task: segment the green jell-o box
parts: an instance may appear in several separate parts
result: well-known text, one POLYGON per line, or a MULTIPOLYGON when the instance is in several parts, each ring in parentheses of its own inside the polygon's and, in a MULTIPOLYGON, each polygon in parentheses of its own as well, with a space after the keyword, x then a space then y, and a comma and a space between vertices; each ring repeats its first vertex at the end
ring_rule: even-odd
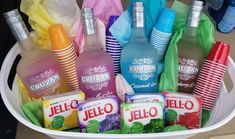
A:
POLYGON ((164 115, 162 103, 156 102, 141 102, 139 103, 125 103, 121 104, 121 133, 124 134, 131 134, 146 133, 150 133, 163 132, 164 128, 164 115))

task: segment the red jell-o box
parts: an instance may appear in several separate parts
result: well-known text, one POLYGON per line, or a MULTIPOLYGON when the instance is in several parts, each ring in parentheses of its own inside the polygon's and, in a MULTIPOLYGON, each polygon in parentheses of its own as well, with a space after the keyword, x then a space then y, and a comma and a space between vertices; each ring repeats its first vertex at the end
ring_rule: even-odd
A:
POLYGON ((201 126, 202 105, 202 97, 193 95, 175 92, 163 92, 163 93, 166 97, 166 126, 170 126, 175 124, 179 124, 188 128, 189 129, 193 129, 200 128, 201 126))

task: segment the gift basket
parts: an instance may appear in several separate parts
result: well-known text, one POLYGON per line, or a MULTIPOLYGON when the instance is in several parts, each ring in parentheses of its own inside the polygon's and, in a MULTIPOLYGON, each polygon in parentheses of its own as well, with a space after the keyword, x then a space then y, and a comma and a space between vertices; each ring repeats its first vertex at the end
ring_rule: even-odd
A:
POLYGON ((32 129, 57 139, 71 139, 76 138, 87 139, 144 138, 148 139, 155 138, 187 138, 199 133, 210 131, 220 127, 229 122, 235 116, 235 90, 228 92, 223 81, 223 77, 226 69, 234 85, 235 81, 235 66, 234 62, 229 56, 230 45, 224 42, 214 42, 214 26, 208 17, 202 13, 203 2, 197 0, 192 2, 191 7, 176 0, 171 8, 165 8, 166 0, 131 0, 126 11, 123 10, 120 0, 105 1, 101 0, 84 0, 81 12, 75 0, 37 0, 33 1, 22 0, 20 10, 29 16, 29 22, 34 31, 29 33, 16 9, 3 14, 18 43, 14 45, 7 55, 3 63, 0 74, 0 88, 2 98, 7 108, 18 121, 32 129), (19 53, 22 57, 17 66, 15 79, 11 89, 8 84, 9 73, 19 53))

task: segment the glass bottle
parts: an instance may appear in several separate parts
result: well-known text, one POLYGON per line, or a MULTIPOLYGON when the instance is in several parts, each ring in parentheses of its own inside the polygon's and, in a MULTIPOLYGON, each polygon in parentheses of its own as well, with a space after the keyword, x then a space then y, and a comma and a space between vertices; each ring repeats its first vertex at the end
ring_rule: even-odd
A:
POLYGON ((93 12, 91 8, 83 8, 82 11, 83 21, 83 25, 85 36, 85 45, 84 52, 77 58, 76 63, 77 73, 78 77, 79 87, 86 95, 87 99, 103 97, 116 95, 115 78, 114 69, 113 65, 112 58, 108 53, 102 50, 102 46, 99 42, 97 38, 96 30, 94 21, 94 17, 93 12))
POLYGON ((29 93, 32 98, 37 99, 41 98, 43 96, 56 94, 72 90, 71 87, 67 84, 56 57, 53 53, 39 48, 32 39, 27 28, 26 27, 17 9, 4 13, 5 18, 12 32, 18 43, 19 47, 21 51, 21 55, 22 57, 17 66, 16 70, 18 75, 22 81, 29 93))
POLYGON ((151 93, 158 92, 158 74, 157 69, 158 65, 157 54, 157 50, 149 43, 147 38, 145 34, 144 23, 144 7, 142 2, 137 2, 133 3, 133 26, 131 38, 128 44, 122 49, 121 54, 121 60, 120 64, 121 68, 121 72, 124 77, 131 86, 133 89, 135 93, 151 93))
POLYGON ((200 45, 197 40, 197 28, 199 25, 201 11, 203 7, 203 2, 201 1, 197 1, 197 0, 193 2, 189 16, 186 28, 182 36, 177 45, 178 49, 178 65, 179 63, 178 70, 178 91, 181 92, 188 93, 192 94, 199 71, 204 59, 206 58, 206 54, 202 47, 200 45))
POLYGON ((218 25, 218 30, 223 33, 230 33, 235 27, 235 19, 234 21, 235 13, 235 0, 231 0, 228 7, 227 8, 222 19, 221 20, 218 25))
POLYGON ((209 5, 211 7, 216 10, 218 10, 223 6, 224 0, 205 0, 209 5))

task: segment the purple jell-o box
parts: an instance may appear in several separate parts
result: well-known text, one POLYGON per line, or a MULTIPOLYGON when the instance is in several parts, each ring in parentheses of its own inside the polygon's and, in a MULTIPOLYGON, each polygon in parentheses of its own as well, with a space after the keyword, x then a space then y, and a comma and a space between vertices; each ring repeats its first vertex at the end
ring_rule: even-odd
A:
POLYGON ((80 132, 90 133, 94 133, 111 132, 111 130, 115 131, 119 133, 120 131, 120 119, 119 106, 118 97, 108 97, 108 98, 92 100, 93 101, 87 101, 78 105, 78 116, 80 128, 80 132))

